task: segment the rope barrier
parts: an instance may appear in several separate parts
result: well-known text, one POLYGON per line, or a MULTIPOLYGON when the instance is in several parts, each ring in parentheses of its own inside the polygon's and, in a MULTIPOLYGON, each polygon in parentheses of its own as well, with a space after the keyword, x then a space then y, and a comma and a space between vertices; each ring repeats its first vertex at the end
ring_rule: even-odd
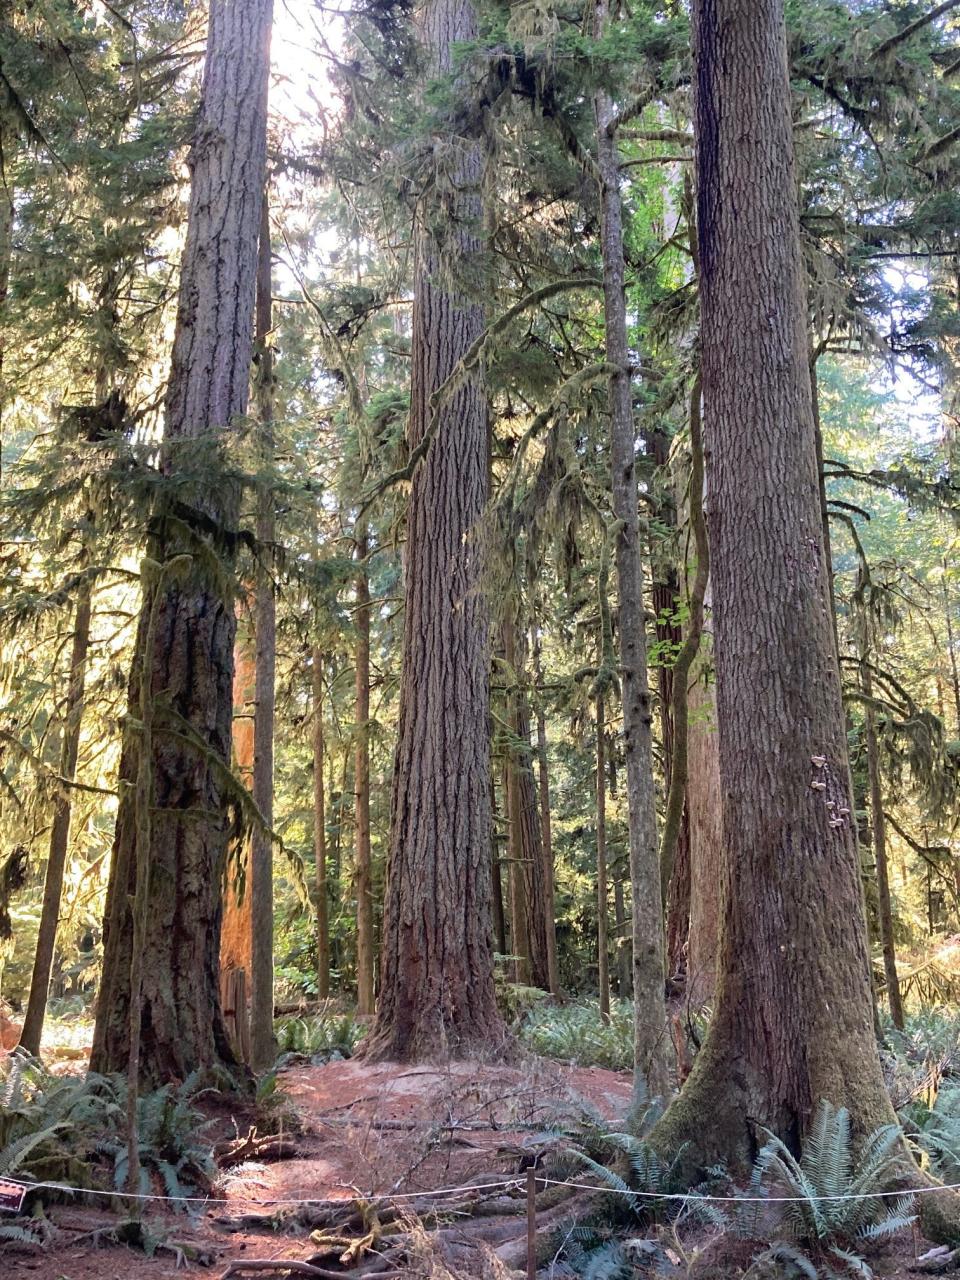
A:
MULTIPOLYGON (((960 1183, 925 1186, 903 1190, 880 1191, 869 1193, 842 1193, 804 1196, 742 1195, 707 1195, 694 1191, 673 1193, 626 1189, 565 1179, 555 1179, 536 1173, 536 1181, 545 1185, 616 1195, 628 1198, 667 1201, 691 1201, 720 1204, 788 1204, 793 1203, 862 1201, 946 1192, 960 1192, 960 1183)), ((205 1205, 236 1204, 236 1199, 207 1196, 181 1197, 153 1194, 132 1194, 122 1191, 81 1188, 54 1182, 28 1183, 6 1177, 6 1182, 22 1187, 25 1191, 50 1190, 68 1194, 130 1200, 139 1202, 194 1203, 205 1205)), ((512 1178, 507 1180, 440 1188, 414 1192, 359 1194, 343 1198, 344 1206, 356 1199, 377 1203, 444 1197, 489 1190, 521 1189, 525 1184, 524 1178, 512 1178)), ((260 1199, 255 1203, 262 1208, 291 1207, 332 1203, 330 1197, 260 1199)))

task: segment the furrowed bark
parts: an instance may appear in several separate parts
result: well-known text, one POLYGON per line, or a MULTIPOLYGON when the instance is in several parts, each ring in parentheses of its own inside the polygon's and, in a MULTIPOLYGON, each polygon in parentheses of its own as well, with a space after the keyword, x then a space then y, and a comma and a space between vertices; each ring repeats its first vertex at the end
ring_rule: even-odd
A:
MULTIPOLYGON (((437 434, 413 477, 408 508, 403 661, 383 930, 381 995, 376 1022, 365 1047, 366 1057, 406 1060, 464 1055, 497 1046, 504 1034, 495 1001, 490 912, 491 886, 488 628, 481 588, 482 552, 478 527, 488 496, 489 422, 481 372, 474 368, 438 409, 437 434)), ((453 279, 453 266, 468 267, 479 259, 483 153, 476 139, 460 138, 445 177, 455 209, 448 211, 449 234, 440 246, 423 220, 416 225, 411 392, 408 443, 416 451, 432 419, 431 399, 484 330, 483 311, 453 279)), ((477 17, 470 0, 428 0, 421 13, 421 32, 434 74, 451 74, 455 43, 477 38, 477 17)))
POLYGON ((839 677, 832 633, 807 348, 805 282, 801 255, 783 0, 695 0, 693 9, 702 354, 724 843, 719 973, 715 1017, 683 1091, 653 1133, 654 1142, 670 1150, 689 1138, 697 1162, 722 1159, 731 1169, 749 1163, 767 1128, 796 1149, 820 1098, 848 1107, 859 1133, 895 1119, 883 1083, 874 1037, 864 916, 839 677))
MULTIPOLYGON (((127 724, 120 773, 121 792, 105 918, 103 968, 91 1065, 106 1073, 126 1068, 130 1044, 132 906, 138 861, 147 859, 151 898, 143 936, 141 1081, 154 1085, 216 1062, 233 1063, 219 1004, 218 976, 222 881, 229 825, 229 763, 235 623, 233 601, 222 580, 233 570, 229 538, 213 540, 224 571, 217 582, 193 554, 194 541, 160 508, 149 550, 154 565, 178 567, 163 579, 163 597, 157 604, 151 657, 146 656, 151 609, 144 603, 129 686, 134 718, 145 697, 156 710, 152 752, 146 767, 151 776, 153 807, 149 848, 140 848, 133 792, 141 771, 142 735, 133 719, 127 724)), ((220 435, 247 408, 252 351, 257 252, 265 171, 267 91, 272 3, 260 0, 238 5, 212 0, 199 121, 190 156, 193 174, 165 423, 165 467, 172 473, 191 452, 182 446, 205 440, 214 452, 220 435)), ((223 532, 236 529, 239 501, 222 485, 205 489, 203 515, 223 532)))

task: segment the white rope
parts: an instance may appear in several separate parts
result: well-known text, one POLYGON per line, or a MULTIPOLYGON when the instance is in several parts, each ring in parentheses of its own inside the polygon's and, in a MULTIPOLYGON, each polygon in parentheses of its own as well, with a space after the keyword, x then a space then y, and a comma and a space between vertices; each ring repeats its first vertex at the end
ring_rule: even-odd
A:
MULTIPOLYGON (((536 1172, 536 1181, 542 1184, 622 1196, 626 1198, 725 1204, 783 1204, 792 1203, 862 1201, 935 1193, 960 1191, 960 1183, 926 1186, 897 1191, 799 1196, 704 1195, 694 1191, 674 1193, 622 1189, 606 1185, 550 1178, 536 1172)), ((237 1204, 239 1200, 219 1197, 175 1197, 153 1194, 131 1194, 126 1192, 81 1188, 54 1182, 26 1183, 8 1178, 4 1180, 29 1190, 52 1190, 75 1195, 94 1196, 145 1202, 216 1204, 237 1204)), ((488 1190, 518 1189, 525 1185, 523 1177, 508 1180, 440 1188, 415 1192, 382 1193, 366 1195, 359 1193, 343 1198, 344 1206, 361 1199, 367 1202, 387 1202, 441 1197, 488 1190)), ((267 1199, 253 1202, 260 1208, 290 1207, 333 1203, 330 1197, 267 1199)))
MULTIPOLYGON (((176 1196, 143 1193, 133 1194, 126 1191, 76 1187, 68 1184, 47 1181, 35 1183, 6 1178, 7 1182, 29 1191, 50 1190, 68 1194, 126 1200, 138 1202, 164 1202, 172 1204, 194 1203, 208 1205, 238 1203, 238 1198, 203 1196, 176 1196)), ((367 1202, 386 1202, 450 1196, 468 1192, 519 1187, 524 1185, 523 1179, 514 1178, 507 1181, 465 1185, 413 1192, 369 1194, 357 1193, 341 1198, 345 1207, 357 1199, 367 1202)), ((339 1198, 315 1197, 307 1198, 273 1199, 252 1201, 260 1208, 335 1204, 339 1198)), ((246 1198, 239 1197, 240 1203, 246 1198)))
POLYGON ((926 1186, 896 1191, 881 1191, 870 1193, 831 1194, 800 1196, 756 1196, 738 1195, 722 1196, 701 1194, 695 1191, 676 1193, 668 1193, 627 1189, 623 1190, 607 1185, 599 1185, 547 1178, 537 1175, 537 1180, 549 1185, 562 1186, 635 1198, 674 1201, 695 1201, 701 1203, 732 1203, 739 1204, 760 1203, 764 1204, 848 1201, 862 1201, 887 1198, 905 1198, 913 1195, 937 1192, 960 1191, 960 1184, 949 1184, 926 1186))

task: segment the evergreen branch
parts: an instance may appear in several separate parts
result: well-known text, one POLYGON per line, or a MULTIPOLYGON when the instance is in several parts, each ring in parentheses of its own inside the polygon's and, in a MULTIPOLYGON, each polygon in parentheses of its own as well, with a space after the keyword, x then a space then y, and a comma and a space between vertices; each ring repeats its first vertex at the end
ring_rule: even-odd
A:
POLYGON ((515 490, 522 461, 530 444, 561 410, 568 410, 581 391, 596 381, 617 371, 617 367, 605 361, 599 361, 585 366, 563 382, 550 404, 536 415, 519 441, 511 467, 511 472, 504 486, 504 492, 511 495, 515 490))
POLYGON ((933 142, 924 152, 923 159, 928 160, 936 157, 942 154, 955 144, 960 138, 960 124, 940 138, 933 142))
POLYGON ((929 854, 931 858, 942 857, 952 858, 954 850, 948 845, 922 845, 904 829, 892 815, 885 811, 884 816, 894 830, 915 852, 925 857, 929 854))
POLYGON ((480 362, 489 344, 523 312, 551 297, 567 290, 584 287, 602 288, 602 280, 596 277, 565 277, 551 282, 525 295, 510 307, 477 337, 442 384, 432 393, 429 406, 431 417, 421 439, 410 453, 407 463, 387 476, 362 498, 357 518, 358 524, 377 498, 398 483, 411 480, 419 464, 426 456, 439 428, 441 410, 449 396, 458 390, 467 376, 480 362))
POLYGON ((872 59, 880 58, 891 52, 898 46, 910 38, 919 30, 960 5, 960 0, 943 0, 943 2, 928 12, 922 15, 900 31, 891 36, 876 47, 870 55, 872 59))

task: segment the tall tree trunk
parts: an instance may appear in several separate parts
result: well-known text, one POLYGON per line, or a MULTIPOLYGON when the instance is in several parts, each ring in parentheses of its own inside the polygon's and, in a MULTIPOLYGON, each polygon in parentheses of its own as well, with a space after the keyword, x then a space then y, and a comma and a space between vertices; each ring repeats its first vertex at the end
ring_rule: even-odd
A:
MULTIPOLYGON (((699 652, 704 620, 704 605, 708 584, 709 554, 703 504, 704 480, 704 461, 701 422, 701 383, 699 376, 695 379, 690 399, 691 470, 689 488, 689 518, 695 546, 695 569, 688 595, 689 617, 673 667, 670 691, 671 705, 672 748, 660 860, 662 889, 666 900, 677 899, 678 911, 686 889, 687 921, 687 940, 689 944, 689 920, 692 880, 688 791, 691 774, 689 757, 690 739, 689 690, 690 676, 699 652), (678 862, 678 852, 686 863, 678 862)), ((668 921, 668 936, 678 936, 682 921, 668 921)))
POLYGON ((892 908, 886 847, 886 821, 884 813, 879 748, 868 647, 864 644, 865 651, 861 665, 861 686, 864 697, 864 725, 868 767, 872 843, 876 867, 879 927, 887 994, 891 1018, 895 1027, 902 1030, 904 1026, 904 1014, 896 962, 892 908))
MULTIPOLYGON (((682 992, 686 978, 690 901, 690 860, 688 815, 686 804, 681 804, 675 831, 666 827, 661 837, 661 882, 665 911, 665 946, 666 974, 674 993, 682 992)), ((653 557, 652 597, 657 641, 672 652, 679 652, 683 642, 683 633, 674 615, 680 602, 680 581, 672 556, 653 557)), ((661 735, 664 760, 664 788, 668 799, 672 793, 676 753, 674 723, 674 668, 671 662, 661 662, 656 669, 661 735)), ((665 470, 669 464, 669 439, 664 431, 656 429, 648 440, 648 455, 656 467, 665 470)), ((676 526, 675 504, 667 500, 658 503, 656 518, 670 527, 676 526)), ((667 803, 667 823, 671 820, 667 803)))
MULTIPOLYGON (((250 841, 246 832, 230 851, 223 888, 223 912, 219 952, 221 1004, 226 1027, 234 1053, 244 1063, 250 1062, 250 981, 252 969, 253 931, 250 841)), ((256 642, 248 621, 238 623, 234 654, 232 742, 233 767, 243 785, 252 790, 255 754, 256 642)))
POLYGON ((374 967, 373 900, 370 817, 369 714, 370 688, 370 643, 371 605, 366 563, 369 547, 367 532, 364 525, 358 533, 356 550, 359 567, 356 591, 356 725, 355 784, 355 883, 357 907, 357 971, 358 1013, 368 1015, 374 1013, 374 967))
POLYGON ((537 693, 536 703, 538 783, 541 831, 541 850, 545 896, 548 989, 553 996, 560 996, 560 988, 556 939, 555 873, 553 849, 546 721, 542 698, 542 671, 539 632, 533 628, 533 657, 534 677, 537 693))
POLYGON ((35 1056, 39 1055, 58 926, 64 874, 68 849, 72 806, 71 784, 75 781, 84 707, 86 667, 90 636, 92 601, 92 586, 89 578, 84 578, 78 587, 69 671, 69 679, 59 761, 60 786, 55 801, 38 936, 27 1007, 20 1042, 21 1047, 35 1056))
MULTIPOLYGON (((256 1071, 270 1067, 277 1053, 274 1034, 273 899, 273 817, 276 651, 276 605, 271 574, 263 566, 258 570, 255 600, 256 663, 255 686, 253 798, 266 829, 254 826, 250 849, 252 913, 251 1028, 251 1064, 256 1071)), ((255 395, 262 461, 269 467, 274 463, 274 372, 270 337, 273 326, 272 295, 272 255, 268 188, 263 189, 257 271, 255 337, 258 360, 255 395)), ((257 495, 256 534, 263 558, 273 546, 276 535, 275 497, 271 484, 264 484, 257 495)))
POLYGON ((313 748, 314 849, 315 863, 317 936, 318 993, 319 999, 328 999, 330 992, 330 954, 327 863, 326 814, 324 764, 325 746, 323 713, 324 699, 324 663, 322 650, 315 646, 312 654, 313 748))
MULTIPOLYGON (((230 745, 235 618, 232 599, 204 572, 192 538, 164 520, 161 509, 150 547, 151 561, 160 566, 161 599, 144 601, 130 683, 130 705, 135 714, 147 699, 155 709, 152 756, 140 769, 141 737, 135 725, 127 726, 121 765, 121 792, 104 925, 104 958, 91 1065, 106 1073, 126 1068, 138 1019, 142 1029, 140 1072, 145 1084, 185 1077, 195 1069, 232 1058, 223 1023, 218 992, 221 891, 229 823, 229 796, 225 781, 230 745), (149 907, 144 916, 142 973, 138 991, 133 942, 138 863, 144 868, 149 907), (134 781, 147 773, 151 800, 150 843, 145 848, 134 781)), ((202 437, 212 436, 211 445, 248 406, 259 231, 264 183, 272 0, 250 0, 242 5, 212 0, 199 119, 191 156, 193 174, 165 423, 165 467, 174 473, 202 437)), ((236 495, 215 486, 202 493, 203 518, 227 533, 235 528, 239 504, 236 495)), ((215 539, 215 551, 230 571, 229 538, 215 539)))
POLYGON ((528 931, 529 915, 527 900, 527 881, 523 869, 523 853, 520 826, 517 816, 520 805, 518 794, 518 776, 508 747, 504 750, 503 769, 503 787, 507 856, 509 870, 510 946, 513 959, 513 981, 529 987, 532 977, 531 949, 528 931))
POLYGON ((523 880, 520 900, 525 917, 523 931, 526 947, 527 982, 549 991, 549 939, 554 930, 554 919, 548 912, 546 881, 542 843, 542 827, 532 766, 529 705, 526 691, 524 633, 511 616, 503 625, 505 657, 512 685, 507 697, 507 720, 511 737, 507 752, 508 788, 508 818, 512 842, 512 866, 523 880))
MULTIPOLYGON (((8 299, 13 253, 13 236, 15 201, 13 185, 9 167, 5 165, 5 170, 0 176, 0 489, 3 483, 2 455, 3 431, 7 400, 4 378, 4 358, 9 328, 8 299)), ((12 133, 5 118, 0 115, 0 155, 9 156, 10 152, 8 148, 12 133)))
POLYGON ((783 0, 693 0, 702 360, 708 452, 709 507, 724 843, 719 977, 714 1019, 686 1086, 654 1132, 654 1141, 671 1150, 687 1139, 698 1160, 722 1159, 732 1168, 750 1161, 767 1128, 796 1149, 820 1098, 849 1107, 859 1133, 894 1118, 881 1075, 873 1029, 866 935, 840 686, 832 632, 807 352, 805 285, 800 244, 783 0))
POLYGON ((606 857, 606 787, 604 701, 601 694, 596 701, 596 761, 595 784, 596 808, 597 902, 597 943, 599 1008, 602 1021, 610 1022, 610 1006, 607 864, 606 857))
MULTIPOLYGON (((474 370, 438 409, 437 432, 413 479, 408 507, 403 666, 383 931, 381 996, 375 1026, 366 1046, 367 1057, 409 1060, 490 1050, 504 1035, 495 999, 491 938, 489 696, 487 623, 480 585, 482 568, 477 526, 487 501, 489 430, 486 399, 480 373, 474 370)), ((450 268, 478 260, 483 154, 477 140, 458 139, 458 161, 444 177, 449 233, 442 248, 431 238, 427 219, 417 220, 415 246, 411 405, 407 436, 412 449, 421 444, 432 419, 431 399, 483 331, 483 311, 450 283, 450 268)), ((434 75, 451 75, 455 44, 477 38, 477 17, 470 0, 426 0, 420 29, 434 75)))
POLYGON ((491 773, 490 787, 491 791, 491 815, 492 904, 494 936, 494 946, 499 955, 504 956, 508 954, 507 945, 506 920, 501 867, 499 823, 495 781, 491 773))
POLYGON ((690 868, 690 910, 688 944, 686 998, 694 1007, 713 999, 716 982, 720 902, 719 892, 723 834, 722 829, 722 795, 719 770, 719 740, 716 709, 715 686, 712 677, 712 599, 708 583, 706 595, 704 632, 710 643, 702 646, 688 694, 689 723, 687 804, 689 820, 690 868))
MULTIPOLYGON (((603 91, 595 98, 602 225, 601 242, 603 261, 606 358, 615 368, 609 384, 613 509, 617 524, 616 560, 619 600, 619 635, 633 916, 633 964, 636 1102, 649 1094, 664 1097, 672 1086, 664 995, 664 947, 652 747, 652 713, 647 671, 645 621, 640 547, 634 423, 627 337, 622 219, 614 106, 603 91)), ((601 35, 607 20, 606 0, 596 6, 596 31, 601 35)))
POLYGON ((948 578, 949 562, 944 557, 941 584, 947 639, 947 650, 949 659, 955 716, 955 732, 960 738, 960 669, 955 642, 953 606, 950 598, 948 578))

